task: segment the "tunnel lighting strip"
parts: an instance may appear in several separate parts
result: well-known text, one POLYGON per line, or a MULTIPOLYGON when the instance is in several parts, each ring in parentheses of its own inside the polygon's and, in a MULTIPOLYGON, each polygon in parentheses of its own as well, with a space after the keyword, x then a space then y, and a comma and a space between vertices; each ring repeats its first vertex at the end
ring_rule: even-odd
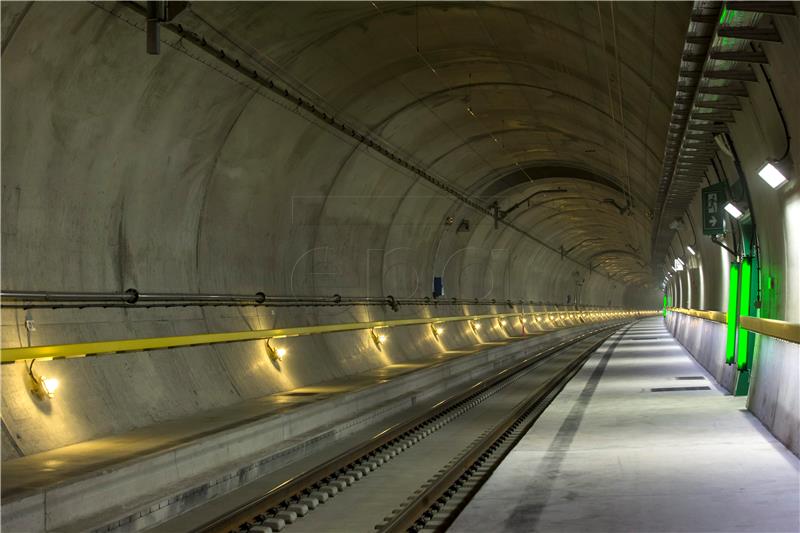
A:
POLYGON ((740 264, 733 261, 730 265, 729 281, 728 300, 727 325, 726 346, 726 364, 732 364, 735 362, 736 350, 736 334, 737 318, 740 289, 739 281, 740 275, 740 264))
MULTIPOLYGON (((751 285, 751 260, 745 257, 740 264, 740 275, 741 279, 739 301, 739 317, 748 316, 750 311, 751 285)), ((740 326, 738 330, 736 363, 739 370, 745 370, 747 366, 748 347, 750 338, 750 331, 740 326)))
MULTIPOLYGON (((495 218, 492 210, 480 204, 445 180, 434 176, 408 160, 351 126, 341 121, 301 96, 296 94, 287 87, 280 87, 272 80, 262 75, 255 69, 244 66, 241 61, 229 55, 222 49, 211 44, 201 35, 178 24, 163 21, 160 26, 175 34, 239 73, 279 97, 304 110, 336 130, 347 135, 398 165, 405 168, 479 212, 516 231, 553 252, 590 271, 592 268, 565 254, 559 249, 550 245, 522 228, 506 220, 495 218)), ((121 3, 143 17, 147 16, 147 10, 136 2, 126 1, 121 3)), ((614 278, 607 271, 604 275, 610 280, 614 278)), ((101 5, 95 5, 105 10, 101 5)))
MULTIPOLYGON (((751 332, 795 343, 800 343, 800 323, 794 323, 778 320, 747 316, 740 316, 740 320, 739 327, 751 332)), ((716 311, 703 311, 691 309, 669 307, 666 311, 682 314, 723 324, 727 324, 727 313, 716 311)))
POLYGON ((291 337, 382 328, 452 322, 498 319, 505 317, 519 317, 524 314, 552 321, 568 319, 573 314, 575 322, 582 318, 597 318, 602 319, 649 315, 657 312, 643 311, 598 311, 586 312, 568 312, 512 313, 422 318, 333 324, 219 333, 209 333, 179 336, 103 341, 0 349, 0 361, 4 364, 22 360, 76 358, 90 356, 215 344, 291 337))

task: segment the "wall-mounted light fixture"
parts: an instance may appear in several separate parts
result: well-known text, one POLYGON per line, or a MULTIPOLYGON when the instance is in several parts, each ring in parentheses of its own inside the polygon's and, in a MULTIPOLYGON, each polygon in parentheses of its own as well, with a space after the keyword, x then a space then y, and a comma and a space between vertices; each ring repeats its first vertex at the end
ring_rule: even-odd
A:
POLYGON ((384 334, 376 332, 375 328, 371 328, 370 333, 371 337, 376 346, 380 350, 382 350, 382 346, 387 340, 387 336, 384 334))
POLYGON ((673 270, 677 271, 676 272, 684 270, 685 264, 682 259, 676 257, 674 260, 673 266, 673 270))
POLYGON ((438 339, 439 341, 440 335, 444 333, 444 328, 440 325, 433 323, 430 324, 431 331, 437 341, 438 339))
POLYGON ((481 324, 474 320, 470 320, 469 323, 470 327, 475 334, 477 335, 479 330, 481 329, 481 324))
POLYGON ((267 338, 266 343, 267 351, 270 358, 274 361, 282 361, 287 354, 287 349, 283 347, 274 348, 271 344, 271 338, 267 338))
POLYGON ((692 248, 692 246, 687 245, 686 247, 688 252, 695 256, 697 255, 696 251, 692 248))
POLYGON ((60 384, 59 379, 41 375, 37 376, 32 370, 36 360, 33 360, 28 368, 28 373, 33 385, 32 392, 42 399, 42 400, 54 398, 55 392, 58 388, 60 384))
POLYGON ((770 163, 765 163, 758 171, 758 175, 769 185, 774 189, 777 189, 789 181, 775 166, 770 163))
POLYGON ((740 219, 743 215, 743 213, 737 206, 730 202, 728 202, 724 207, 725 211, 735 219, 740 219))

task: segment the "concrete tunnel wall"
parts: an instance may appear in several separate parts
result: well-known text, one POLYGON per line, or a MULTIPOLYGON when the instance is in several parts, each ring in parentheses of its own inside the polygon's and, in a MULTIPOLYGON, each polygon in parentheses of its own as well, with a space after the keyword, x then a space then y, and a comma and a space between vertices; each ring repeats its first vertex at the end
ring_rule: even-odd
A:
MULTIPOLYGON (((731 137, 740 159, 752 201, 751 212, 755 215, 760 249, 762 286, 760 317, 800 323, 800 185, 797 178, 800 174, 800 103, 795 94, 800 82, 797 53, 800 48, 800 25, 796 19, 776 17, 775 22, 783 41, 780 45, 763 45, 770 64, 764 67, 773 84, 777 101, 781 107, 791 141, 786 136, 777 107, 761 68, 753 68, 759 82, 747 84, 749 97, 740 99, 744 108, 735 114, 736 122, 729 125, 731 137), (788 153, 779 166, 790 181, 775 191, 757 175, 764 162, 780 159, 788 146, 788 153)), ((800 345, 756 334, 754 365, 751 374, 747 406, 794 454, 800 454, 800 345)), ((672 242, 672 251, 678 251, 688 265, 686 269, 673 275, 666 289, 677 307, 727 312, 731 254, 702 234, 701 198, 698 192, 672 242), (695 257, 686 251, 687 244, 699 252, 695 257)), ((696 318, 672 314, 667 322, 674 335, 729 392, 734 389, 736 374, 735 365, 725 365, 726 326, 696 318)), ((720 153, 716 168, 708 168, 709 183, 715 183, 720 179, 734 182, 739 179, 732 158, 720 153)), ((734 247, 730 230, 725 241, 729 247, 734 247)))
MULTIPOLYGON (((346 137, 336 135, 275 99, 258 95, 219 71, 164 45, 160 56, 147 56, 142 32, 92 4, 43 3, 11 5, 3 3, 2 158, 2 287, 11 290, 120 291, 132 286, 147 291, 319 295, 428 296, 433 276, 444 274, 446 296, 530 300, 563 304, 576 298, 575 272, 585 279, 579 301, 585 305, 656 306, 657 293, 591 273, 508 228, 494 229, 492 222, 346 137), (470 219, 470 232, 456 232, 459 220, 470 219)), ((38 371, 61 378, 57 400, 43 405, 27 389, 23 363, 2 367, 3 460, 187 415, 278 391, 412 359, 442 349, 425 328, 393 329, 386 352, 378 352, 364 331, 287 340, 292 355, 278 368, 267 359, 263 342, 208 346, 97 358, 36 363, 38 371)), ((99 309, 18 311, 3 309, 2 346, 19 346, 404 317, 432 313, 428 308, 403 308, 398 314, 383 308, 325 309, 242 308, 99 309)), ((413 123, 395 123, 396 141, 424 160, 437 132, 425 132, 414 139, 413 123)), ((472 344, 472 336, 464 326, 448 326, 445 348, 472 344)), ((447 168, 465 184, 482 177, 465 161, 452 160, 447 168)), ((547 219, 539 228, 556 243, 571 230, 547 219)), ((445 308, 435 311, 443 315, 492 310, 445 308)))

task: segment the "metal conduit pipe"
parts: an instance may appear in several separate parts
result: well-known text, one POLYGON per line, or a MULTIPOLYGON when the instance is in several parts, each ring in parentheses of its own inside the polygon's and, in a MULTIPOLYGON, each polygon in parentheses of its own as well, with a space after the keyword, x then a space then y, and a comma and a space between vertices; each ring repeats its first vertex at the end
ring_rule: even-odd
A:
POLYGON ((485 306, 502 305, 512 309, 518 305, 530 305, 549 306, 559 309, 589 310, 594 307, 574 304, 566 306, 555 303, 520 299, 510 299, 499 301, 495 299, 488 300, 461 298, 438 299, 430 297, 398 299, 390 295, 384 296, 343 296, 336 294, 329 296, 266 296, 262 291, 251 295, 235 294, 143 293, 133 288, 120 293, 36 291, 20 291, 6 290, 0 291, 0 306, 10 308, 73 308, 96 307, 134 307, 213 306, 234 306, 238 305, 255 306, 322 306, 387 305, 396 311, 402 306, 479 305, 485 306))

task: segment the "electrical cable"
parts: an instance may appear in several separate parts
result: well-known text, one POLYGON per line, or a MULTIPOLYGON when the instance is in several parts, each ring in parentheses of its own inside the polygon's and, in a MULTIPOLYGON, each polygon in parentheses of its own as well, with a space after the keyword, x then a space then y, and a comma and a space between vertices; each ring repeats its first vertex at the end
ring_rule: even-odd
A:
POLYGON ((692 230, 693 241, 692 245, 697 246, 697 236, 696 229, 693 222, 691 214, 687 209, 685 212, 690 225, 692 230))
MULTIPOLYGON (((769 77, 763 64, 759 64, 760 69, 767 83, 772 99, 780 118, 783 127, 786 143, 786 147, 781 157, 773 161, 778 163, 783 162, 789 155, 791 144, 791 138, 786 120, 781 106, 777 98, 771 78, 769 77)), ((754 45, 750 42, 751 49, 755 51, 756 49, 754 45)))

